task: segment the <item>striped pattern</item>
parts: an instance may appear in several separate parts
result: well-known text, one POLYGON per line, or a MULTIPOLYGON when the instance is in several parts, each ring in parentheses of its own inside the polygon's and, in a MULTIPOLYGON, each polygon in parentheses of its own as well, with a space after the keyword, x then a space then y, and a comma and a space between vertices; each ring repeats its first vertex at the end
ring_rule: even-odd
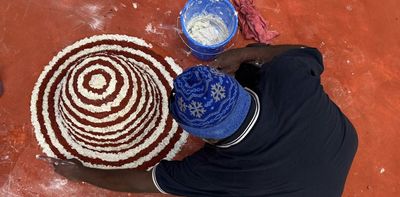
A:
POLYGON ((172 88, 172 81, 182 70, 170 57, 164 58, 152 51, 152 45, 138 38, 121 35, 100 35, 83 39, 71 45, 59 52, 45 68, 38 80, 32 93, 31 104, 32 122, 39 145, 47 155, 63 159, 76 158, 83 162, 85 166, 104 169, 118 169, 129 168, 148 169, 152 167, 162 159, 172 159, 186 140, 187 135, 168 114, 168 96, 172 88))

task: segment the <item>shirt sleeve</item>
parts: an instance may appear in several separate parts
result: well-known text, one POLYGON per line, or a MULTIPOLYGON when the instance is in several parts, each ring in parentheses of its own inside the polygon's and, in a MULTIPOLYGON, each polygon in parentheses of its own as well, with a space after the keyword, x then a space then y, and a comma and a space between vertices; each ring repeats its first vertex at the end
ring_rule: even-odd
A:
POLYGON ((216 187, 211 183, 214 181, 208 180, 208 172, 213 169, 206 169, 211 167, 207 163, 207 158, 204 157, 198 154, 195 154, 188 157, 181 161, 170 161, 162 160, 158 165, 154 167, 152 173, 153 177, 153 181, 156 186, 160 192, 170 194, 182 196, 208 196, 213 193, 212 189, 216 187))
POLYGON ((253 64, 247 63, 242 63, 239 68, 235 75, 236 80, 244 87, 251 88, 249 89, 253 89, 257 86, 259 79, 259 72, 261 67, 258 66, 253 64))
POLYGON ((259 73, 260 77, 259 76, 260 81, 258 87, 264 89, 269 86, 272 91, 269 93, 278 94, 280 92, 286 96, 291 96, 284 92, 291 91, 294 93, 306 93, 303 91, 311 88, 311 86, 320 86, 320 76, 323 72, 324 69, 321 54, 316 48, 299 48, 290 50, 276 57, 271 61, 263 65, 259 73))
POLYGON ((311 97, 320 95, 323 90, 321 84, 320 76, 324 69, 321 54, 316 48, 299 48, 290 50, 276 57, 271 61, 262 66, 260 73, 260 82, 258 85, 258 90, 262 96, 260 98, 260 103, 265 103, 272 102, 277 113, 295 113, 297 108, 307 102, 311 97))
POLYGON ((291 58, 296 60, 296 64, 305 68, 305 69, 309 69, 311 75, 314 76, 320 76, 323 72, 324 71, 323 60, 320 52, 316 48, 312 48, 304 47, 306 48, 293 49, 286 52, 275 58, 273 61, 280 61, 283 59, 291 58))

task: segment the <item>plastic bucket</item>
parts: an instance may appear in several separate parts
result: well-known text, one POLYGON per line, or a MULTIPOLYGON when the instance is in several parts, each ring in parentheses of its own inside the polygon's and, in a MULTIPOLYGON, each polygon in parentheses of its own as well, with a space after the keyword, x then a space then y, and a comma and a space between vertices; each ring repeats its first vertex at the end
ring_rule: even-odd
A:
POLYGON ((189 48, 192 50, 192 54, 196 57, 201 60, 209 60, 214 59, 217 55, 223 51, 225 47, 230 41, 237 32, 238 24, 238 18, 237 13, 235 9, 229 0, 189 0, 185 5, 183 9, 180 13, 180 22, 183 33, 188 43, 189 48), (197 41, 192 38, 189 34, 187 28, 187 24, 192 18, 205 13, 215 15, 221 18, 227 27, 229 35, 225 40, 219 43, 212 45, 204 45, 197 41))

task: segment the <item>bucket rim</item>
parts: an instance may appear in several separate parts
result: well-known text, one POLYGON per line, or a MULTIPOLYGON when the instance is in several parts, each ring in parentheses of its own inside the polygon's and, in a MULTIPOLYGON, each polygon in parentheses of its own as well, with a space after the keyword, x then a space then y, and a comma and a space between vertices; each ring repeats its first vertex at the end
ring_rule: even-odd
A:
POLYGON ((197 41, 192 38, 189 34, 186 27, 186 23, 184 21, 184 17, 182 16, 187 10, 189 5, 188 4, 196 0, 191 0, 187 1, 184 7, 180 12, 179 16, 181 25, 182 27, 182 31, 185 36, 189 41, 194 43, 199 46, 204 47, 207 49, 213 49, 217 48, 222 47, 229 43, 234 36, 236 35, 238 28, 238 14, 232 3, 228 0, 220 0, 218 1, 222 1, 228 5, 234 12, 234 26, 233 30, 227 39, 226 39, 222 42, 212 45, 204 45, 197 41))

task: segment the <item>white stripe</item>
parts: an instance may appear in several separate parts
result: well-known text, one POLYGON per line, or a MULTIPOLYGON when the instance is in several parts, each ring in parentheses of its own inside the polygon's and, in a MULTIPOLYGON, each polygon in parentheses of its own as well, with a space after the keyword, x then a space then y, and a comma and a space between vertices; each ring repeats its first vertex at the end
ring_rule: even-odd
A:
MULTIPOLYGON (((186 141, 189 135, 186 131, 182 130, 184 131, 181 134, 181 136, 178 142, 175 143, 174 147, 167 155, 164 159, 167 160, 172 160, 181 149, 183 145, 186 141)), ((173 123, 176 124, 176 122, 173 123)))
POLYGON ((177 65, 174 60, 175 59, 173 59, 170 57, 165 57, 166 62, 170 65, 171 65, 172 70, 177 74, 178 74, 178 75, 182 73, 182 68, 177 65))
POLYGON ((155 186, 162 194, 169 194, 163 190, 159 185, 157 181, 156 174, 156 169, 158 165, 158 164, 154 166, 152 170, 152 179, 155 186))
MULTIPOLYGON (((67 111, 63 111, 71 120, 73 122, 78 126, 85 130, 92 131, 98 133, 106 133, 111 132, 122 129, 125 125, 130 124, 134 121, 136 117, 139 112, 143 107, 145 102, 149 99, 144 96, 146 91, 150 92, 148 85, 146 88, 145 83, 142 83, 141 90, 143 95, 140 99, 137 110, 127 119, 120 123, 115 125, 111 125, 106 128, 101 128, 83 124, 74 118, 67 111)), ((123 111, 121 110, 117 116, 113 114, 101 119, 94 118, 81 113, 75 109, 71 107, 69 108, 80 117, 92 122, 99 123, 106 121, 112 121, 123 115, 127 114, 133 105, 136 99, 132 100, 137 97, 136 93, 133 98, 129 101, 129 105, 123 111)), ((148 67, 147 71, 152 77, 153 79, 157 79, 158 76, 148 67)), ((155 80, 157 87, 163 88, 164 86, 159 80, 155 80)), ((142 63, 134 61, 134 65, 142 65, 142 63)), ((129 127, 129 128, 133 128, 137 123, 129 127)), ((142 75, 138 74, 138 75, 142 80, 142 75)), ((161 97, 165 97, 167 95, 160 95, 161 97)), ((68 101, 64 100, 67 104, 68 104, 68 101)), ((134 122, 139 122, 138 120, 134 122)), ((136 69, 138 68, 133 68, 136 69)))
MULTIPOLYGON (((122 129, 125 125, 130 124, 137 115, 144 105, 143 104, 149 99, 144 96, 145 90, 150 91, 149 87, 145 87, 145 83, 142 83, 140 90, 141 90, 143 96, 139 99, 139 103, 135 112, 130 115, 129 118, 120 123, 116 125, 111 125, 107 128, 103 128, 93 127, 89 125, 83 124, 71 115, 65 108, 66 107, 69 109, 79 117, 86 120, 94 123, 98 123, 114 121, 118 118, 123 116, 127 114, 131 110, 133 105, 137 102, 137 94, 138 88, 136 84, 133 88, 133 92, 134 92, 132 96, 129 100, 127 105, 121 110, 116 113, 109 114, 109 115, 103 118, 98 118, 86 115, 82 113, 72 106, 69 99, 66 96, 65 88, 63 89, 62 96, 64 103, 65 101, 66 106, 63 105, 62 106, 63 111, 71 120, 73 122, 79 127, 83 128, 84 130, 91 131, 98 133, 106 133, 111 132, 122 129)), ((130 70, 132 76, 138 76, 142 80, 139 70, 136 75, 130 70)))
MULTIPOLYGON (((143 120, 144 116, 140 116, 135 122, 140 126, 133 131, 135 132, 131 132, 127 137, 120 140, 111 142, 106 142, 111 144, 124 143, 121 145, 113 147, 104 147, 94 146, 80 142, 80 141, 75 140, 75 137, 69 135, 73 141, 72 142, 73 145, 75 143, 78 144, 83 148, 93 149, 97 151, 119 151, 133 146, 140 142, 141 142, 145 135, 146 135, 156 126, 155 124, 157 119, 153 118, 149 120, 145 120, 144 122, 140 122, 139 120, 143 120), (132 140, 132 137, 138 133, 139 131, 141 135, 139 135, 132 141, 128 143, 125 143, 126 142, 132 140), (145 129, 144 127, 147 122, 148 121, 150 121, 150 123, 145 129)), ((113 136, 117 136, 113 138, 107 138, 110 139, 114 139, 120 136, 125 134, 131 130, 127 129, 122 132, 112 135, 113 136)), ((154 109, 149 113, 156 113, 154 114, 157 118, 160 114, 159 110, 155 110, 157 109, 157 104, 154 109)), ((85 139, 86 142, 98 143, 100 142, 96 141, 85 139)), ((60 121, 64 121, 64 119, 60 117, 60 121)), ((74 132, 74 128, 69 131, 74 132)), ((88 135, 89 134, 82 132, 86 135, 88 135)), ((100 135, 95 136, 100 138, 100 135)))
MULTIPOLYGON (((77 85, 77 89, 82 91, 78 91, 85 97, 91 100, 102 100, 113 93, 115 91, 115 87, 117 82, 116 79, 116 75, 114 71, 108 67, 98 64, 96 64, 84 69, 78 76, 77 85), (84 77, 90 72, 95 70, 102 70, 110 74, 111 78, 111 79, 105 91, 101 94, 100 94, 90 91, 83 87, 84 77)), ((73 81, 73 78, 71 77, 70 81, 73 81)), ((74 71, 75 71, 79 68, 75 68, 74 71)), ((70 88, 72 87, 71 85, 70 88)))
MULTIPOLYGON (((97 139, 113 139, 117 138, 122 135, 126 134, 129 130, 127 129, 131 129, 134 128, 138 124, 147 123, 145 122, 140 122, 144 119, 144 115, 139 117, 134 122, 133 119, 137 116, 138 112, 138 111, 133 113, 129 119, 132 119, 133 122, 128 122, 128 123, 133 125, 131 126, 121 132, 115 134, 109 135, 105 132, 102 133, 102 135, 96 135, 90 134, 86 132, 87 130, 82 131, 81 129, 74 126, 69 122, 67 122, 68 126, 71 128, 72 132, 77 133, 84 134, 97 139)), ((149 103, 145 106, 145 110, 143 114, 154 113, 157 108, 157 105, 154 106, 151 111, 149 111, 150 107, 150 106, 154 101, 153 99, 149 99, 149 103)), ((152 87, 153 89, 158 88, 151 83, 150 85, 146 85, 146 83, 142 83, 142 89, 145 89, 145 85, 146 87, 148 92, 155 93, 154 91, 150 89, 152 87)), ((136 133, 140 131, 141 130, 136 130, 130 135, 135 135, 136 133)), ((61 111, 62 115, 64 116, 63 113, 67 113, 66 111, 61 111)), ((73 121, 75 119, 74 117, 72 122, 77 123, 77 121, 73 121)), ((68 112, 67 116, 68 117, 70 116, 68 112)), ((115 142, 115 144, 117 143, 119 142, 115 142)), ((125 139, 123 142, 126 141, 125 139)), ((63 106, 62 103, 61 106, 63 106)), ((146 76, 148 75, 143 75, 146 76)))
MULTIPOLYGON (((56 116, 56 121, 59 128, 63 137, 71 147, 73 149, 74 149, 82 155, 92 158, 100 158, 103 160, 112 162, 127 159, 133 157, 141 151, 146 148, 155 141, 162 132, 166 124, 166 120, 168 115, 168 106, 167 97, 165 89, 160 89, 162 96, 162 109, 161 120, 155 131, 153 132, 152 136, 144 140, 145 141, 133 149, 127 150, 126 152, 117 154, 111 153, 106 153, 90 150, 79 145, 72 139, 64 125, 63 120, 60 116, 56 116)), ((50 120, 46 118, 45 121, 46 128, 48 132, 50 138, 55 147, 63 154, 69 154, 62 146, 56 138, 52 129, 50 120)), ((172 136, 170 132, 167 138, 164 138, 163 141, 167 140, 166 142, 160 143, 163 147, 163 148, 167 145, 169 140, 172 136)), ((159 86, 163 85, 157 80, 159 86)), ((54 107, 57 107, 56 102, 54 107)), ((46 94, 45 98, 49 96, 46 94)), ((46 108, 46 112, 49 110, 46 108)), ((151 155, 155 156, 156 154, 151 155)), ((149 161, 151 157, 150 156, 149 161)))
POLYGON ((247 88, 246 89, 250 94, 255 101, 255 111, 253 116, 250 122, 247 126, 245 130, 243 132, 239 137, 232 141, 221 145, 217 145, 217 147, 224 148, 228 148, 240 143, 249 133, 257 121, 259 116, 260 110, 260 102, 258 97, 256 93, 251 90, 247 88))
MULTIPOLYGON (((106 112, 111 111, 112 107, 114 107, 118 106, 123 99, 127 96, 127 92, 129 88, 137 88, 136 86, 130 87, 131 85, 128 80, 128 76, 126 72, 123 70, 122 65, 121 65, 114 61, 109 58, 99 57, 95 58, 88 58, 84 61, 75 69, 74 69, 70 79, 68 82, 68 88, 69 88, 72 99, 72 101, 78 105, 78 106, 87 110, 94 113, 99 112, 106 112), (73 79, 76 73, 76 71, 87 63, 97 59, 105 60, 103 61, 108 61, 120 72, 119 74, 123 77, 123 81, 124 85, 122 86, 120 91, 117 96, 113 102, 104 103, 104 104, 100 106, 96 106, 84 103, 80 100, 73 88, 73 79)), ((101 100, 105 98, 106 97, 98 97, 93 93, 88 93, 89 97, 93 97, 88 99, 97 100, 101 100)), ((69 101, 65 95, 64 101, 68 101, 68 105, 70 105, 69 101)), ((79 93, 80 92, 84 91, 82 89, 78 89, 79 93)), ((89 54, 93 52, 97 52, 95 51, 89 51, 89 54)), ((115 86, 112 91, 113 93, 115 90, 115 86)), ((130 73, 133 77, 133 74, 130 70, 130 73)))

